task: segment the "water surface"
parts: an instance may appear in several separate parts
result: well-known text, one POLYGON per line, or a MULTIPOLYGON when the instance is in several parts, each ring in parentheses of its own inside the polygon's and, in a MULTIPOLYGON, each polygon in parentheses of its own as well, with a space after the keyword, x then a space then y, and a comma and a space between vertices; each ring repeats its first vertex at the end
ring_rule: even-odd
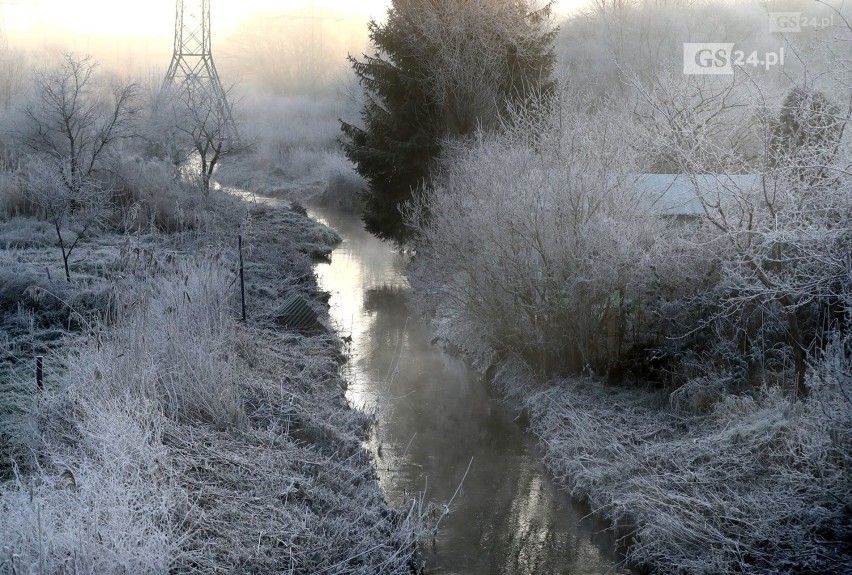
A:
POLYGON ((540 464, 531 440, 523 431, 510 409, 493 397, 483 379, 459 359, 430 344, 428 328, 406 308, 405 257, 365 232, 358 217, 315 208, 311 215, 337 230, 345 241, 333 251, 331 263, 315 266, 320 286, 331 293, 331 315, 342 335, 351 337, 350 362, 345 366, 349 401, 356 406, 379 409, 379 422, 368 444, 377 458, 381 483, 391 503, 403 503, 408 495, 424 492, 429 500, 445 503, 455 496, 449 515, 442 520, 435 546, 424 553, 428 574, 579 574, 593 575, 630 572, 618 565, 614 542, 604 524, 586 516, 588 511, 555 488, 540 464))

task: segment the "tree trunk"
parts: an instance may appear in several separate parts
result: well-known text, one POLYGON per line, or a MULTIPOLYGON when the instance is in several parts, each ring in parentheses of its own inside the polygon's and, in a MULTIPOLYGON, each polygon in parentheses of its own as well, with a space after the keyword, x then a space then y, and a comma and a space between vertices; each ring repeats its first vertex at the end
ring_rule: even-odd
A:
MULTIPOLYGON (((807 397, 807 390, 805 384, 806 356, 795 308, 796 302, 792 296, 788 294, 778 298, 779 303, 785 307, 787 319, 790 344, 793 349, 794 359, 795 395, 798 400, 807 397)), ((770 289, 775 286, 763 270, 751 257, 747 256, 746 261, 755 272, 758 278, 766 288, 770 289)))
POLYGON ((70 257, 66 253, 64 249, 63 249, 62 253, 63 257, 64 268, 67 282, 71 283, 71 280, 68 259, 70 257))
POLYGON ((795 311, 787 311, 788 331, 790 343, 793 349, 794 359, 795 394, 797 399, 804 399, 807 395, 807 389, 805 385, 806 363, 805 349, 802 343, 798 320, 795 311))
POLYGON ((64 239, 63 239, 60 227, 59 220, 55 219, 53 223, 56 231, 62 256, 63 260, 64 268, 66 279, 70 284, 71 281, 70 272, 68 260, 69 260, 70 250, 66 250, 64 239))

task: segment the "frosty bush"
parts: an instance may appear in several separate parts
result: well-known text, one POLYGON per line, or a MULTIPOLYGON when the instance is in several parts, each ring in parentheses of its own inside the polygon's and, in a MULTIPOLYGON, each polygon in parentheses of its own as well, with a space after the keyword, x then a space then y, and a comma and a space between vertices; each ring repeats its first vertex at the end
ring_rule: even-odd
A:
POLYGON ((117 182, 116 203, 121 207, 122 225, 126 230, 150 229, 168 233, 185 231, 196 228, 203 216, 204 198, 200 198, 192 183, 180 178, 174 165, 163 159, 147 159, 135 156, 115 159, 114 168, 117 182))
POLYGON ((447 159, 433 190, 410 207, 407 220, 416 231, 416 252, 411 279, 421 306, 433 310, 442 335, 485 364, 500 356, 519 355, 541 376, 560 371, 577 372, 587 367, 603 373, 634 340, 632 324, 638 321, 639 299, 636 284, 647 255, 663 233, 664 222, 650 214, 643 197, 631 188, 632 175, 641 170, 637 152, 629 146, 631 123, 625 115, 608 116, 592 113, 578 104, 579 95, 565 93, 557 104, 532 112, 516 111, 500 135, 479 135, 470 149, 459 150, 447 159))
MULTIPOLYGON (((849 269, 848 255, 852 240, 849 209, 852 187, 846 168, 852 147, 847 124, 850 116, 806 78, 795 89, 780 93, 736 75, 722 81, 663 75, 646 83, 635 80, 633 85, 647 114, 642 118, 647 130, 646 140, 659 156, 666 157, 689 180, 700 208, 697 215, 710 234, 697 239, 718 268, 718 278, 686 300, 689 307, 708 306, 707 325, 717 322, 722 344, 732 342, 742 360, 753 362, 763 374, 782 371, 791 373, 796 395, 806 396, 806 362, 826 329, 844 309, 838 302, 842 282, 849 269), (770 367, 771 358, 764 350, 774 353, 781 347, 780 368, 770 367), (729 174, 751 174, 746 180, 732 180, 729 174)), ((845 30, 845 42, 852 38, 852 30, 845 30)))
POLYGON ((5 170, 0 172, 0 217, 6 219, 18 216, 37 216, 42 215, 43 209, 28 196, 20 179, 19 174, 5 170))

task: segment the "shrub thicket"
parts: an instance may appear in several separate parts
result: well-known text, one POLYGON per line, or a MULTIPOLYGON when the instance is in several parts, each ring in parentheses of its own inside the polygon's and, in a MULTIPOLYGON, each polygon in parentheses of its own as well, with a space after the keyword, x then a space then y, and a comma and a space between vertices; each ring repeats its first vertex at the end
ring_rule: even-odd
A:
POLYGON ((650 213, 646 199, 632 189, 633 174, 640 170, 640 157, 628 146, 630 125, 625 116, 589 115, 573 94, 565 93, 559 103, 533 113, 518 112, 501 135, 481 134, 471 149, 462 151, 447 161, 433 188, 412 205, 407 217, 416 234, 412 282, 422 306, 435 312, 441 335, 472 354, 484 365, 498 358, 518 355, 541 377, 591 368, 602 374, 636 341, 641 309, 641 286, 646 262, 661 239, 666 224, 650 213))

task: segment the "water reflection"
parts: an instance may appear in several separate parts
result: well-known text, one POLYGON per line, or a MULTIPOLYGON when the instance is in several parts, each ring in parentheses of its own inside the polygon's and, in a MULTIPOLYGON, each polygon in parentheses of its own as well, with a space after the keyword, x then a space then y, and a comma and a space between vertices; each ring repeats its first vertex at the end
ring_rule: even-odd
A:
POLYGON ((351 216, 318 210, 312 214, 336 229, 345 242, 333 252, 331 264, 318 264, 317 273, 321 286, 331 293, 332 314, 342 333, 352 335, 351 359, 346 368, 349 382, 348 399, 355 404, 379 408, 380 423, 369 445, 379 456, 380 480, 391 501, 399 502, 409 493, 426 492, 429 499, 440 502, 450 500, 470 463, 470 469, 449 516, 442 522, 434 551, 426 553, 429 573, 488 574, 581 574, 627 573, 616 566, 611 538, 600 535, 606 526, 581 518, 587 513, 554 489, 539 464, 530 442, 506 408, 489 397, 487 385, 460 360, 429 344, 429 335, 422 323, 411 316, 406 305, 405 258, 363 231, 359 220, 351 216))

